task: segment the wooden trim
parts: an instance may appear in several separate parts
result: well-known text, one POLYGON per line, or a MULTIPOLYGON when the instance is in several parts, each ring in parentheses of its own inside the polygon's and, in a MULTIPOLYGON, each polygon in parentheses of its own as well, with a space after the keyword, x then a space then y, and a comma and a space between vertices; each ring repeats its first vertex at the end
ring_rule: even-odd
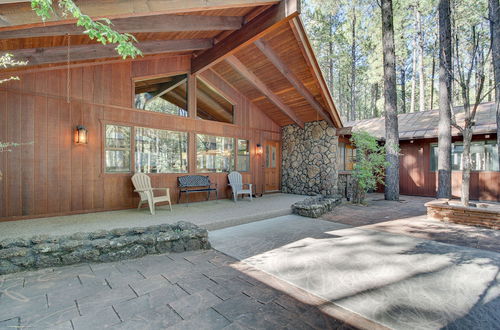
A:
MULTIPOLYGON (((243 18, 238 16, 217 16, 195 15, 158 15, 142 16, 113 19, 113 29, 121 33, 137 33, 160 32, 202 31, 235 30, 240 29, 243 22, 243 18)), ((28 38, 50 36, 81 35, 85 34, 85 29, 73 23, 66 24, 30 27, 18 27, 14 29, 3 31, 0 30, 0 39, 28 38)))
POLYGON ((232 55, 246 46, 252 43, 266 34, 284 24, 298 15, 300 10, 299 0, 283 0, 278 4, 273 6, 246 24, 239 30, 231 34, 218 43, 213 47, 196 57, 192 61, 191 67, 192 73, 200 72, 232 55))
MULTIPOLYGON (((178 40, 146 41, 138 43, 137 46, 144 54, 151 54, 198 50, 199 49, 206 49, 212 47, 212 39, 180 39, 178 40)), ((9 51, 14 57, 20 60, 27 60, 29 65, 35 65, 64 62, 68 60, 68 47, 50 47, 42 48, 20 49, 9 51)), ((105 45, 98 44, 73 46, 69 48, 69 57, 70 61, 77 61, 102 58, 110 58, 119 56, 116 52, 114 43, 105 45)))
POLYGON ((267 97, 280 111, 294 122, 299 126, 303 128, 304 126, 304 122, 298 118, 294 111, 280 100, 259 78, 252 72, 240 61, 234 56, 231 56, 226 58, 227 63, 229 63, 233 69, 240 73, 243 77, 257 89, 267 97))
MULTIPOLYGON (((278 0, 194 0, 172 1, 130 0, 111 1, 107 1, 104 5, 102 0, 88 0, 77 2, 82 12, 94 18, 105 18, 113 19, 127 17, 134 17, 148 15, 154 15, 184 13, 193 13, 201 11, 257 6, 272 5, 278 3, 278 0)), ((2 19, 0 22, 0 28, 8 29, 14 26, 23 26, 25 27, 51 25, 65 23, 73 23, 77 20, 71 19, 62 19, 56 15, 43 22, 31 9, 30 1, 20 1, 4 0, 0 6, 2 13, 2 19)))
POLYGON ((305 86, 297 76, 293 73, 292 69, 285 64, 280 57, 272 48, 267 41, 263 39, 259 39, 254 43, 259 49, 267 58, 280 72, 299 93, 305 98, 315 111, 319 113, 324 120, 328 122, 328 124, 334 127, 334 124, 330 116, 327 112, 319 103, 311 93, 305 86))
POLYGON ((312 47, 310 43, 300 17, 296 17, 289 22, 289 23, 295 36, 299 43, 301 49, 303 53, 305 59, 313 75, 319 83, 320 90, 323 97, 327 103, 330 112, 334 119, 337 128, 343 127, 341 119, 337 109, 334 103, 331 95, 325 80, 318 63, 312 47))

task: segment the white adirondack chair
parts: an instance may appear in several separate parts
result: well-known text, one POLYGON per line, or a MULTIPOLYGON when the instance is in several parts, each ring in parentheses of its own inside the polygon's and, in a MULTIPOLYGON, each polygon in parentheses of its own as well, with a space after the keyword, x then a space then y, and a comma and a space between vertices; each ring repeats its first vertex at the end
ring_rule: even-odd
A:
POLYGON ((172 211, 169 188, 151 188, 151 181, 150 177, 143 173, 137 173, 132 176, 132 181, 136 191, 140 196, 140 201, 138 207, 139 210, 143 203, 147 202, 151 213, 153 216, 155 213, 155 204, 162 202, 169 202, 170 211, 172 211), (155 197, 153 192, 156 190, 165 191, 165 195, 155 197))
POLYGON ((242 183, 242 176, 239 172, 233 171, 233 172, 229 173, 228 177, 230 185, 232 189, 234 202, 238 201, 237 200, 238 195, 243 195, 248 194, 250 197, 250 201, 252 201, 252 184, 244 183, 242 183), (244 186, 247 186, 247 189, 244 189, 244 186))

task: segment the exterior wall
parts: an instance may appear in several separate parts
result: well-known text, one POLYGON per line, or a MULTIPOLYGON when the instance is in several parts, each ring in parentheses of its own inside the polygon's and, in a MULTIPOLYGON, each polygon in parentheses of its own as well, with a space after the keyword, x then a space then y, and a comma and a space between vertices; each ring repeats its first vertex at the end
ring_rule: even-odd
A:
POLYGON ((317 121, 306 123, 304 130, 295 125, 284 126, 282 132, 283 136, 282 141, 282 192, 289 193, 311 195, 321 194, 324 195, 332 195, 337 194, 337 173, 338 159, 337 155, 338 141, 335 129, 331 127, 324 121, 317 121))
MULTIPOLYGON (((33 143, 15 148, 10 152, 0 153, 0 169, 3 173, 3 178, 0 182, 0 220, 8 220, 129 208, 137 206, 138 198, 133 190, 130 178, 133 173, 117 174, 104 173, 103 165, 103 130, 105 124, 119 124, 189 132, 189 174, 196 173, 195 133, 200 133, 246 139, 250 141, 251 160, 250 171, 244 174, 244 180, 253 183, 257 193, 262 192, 264 179, 262 157, 255 156, 255 145, 268 140, 281 140, 280 127, 255 106, 243 95, 231 87, 211 71, 206 73, 223 93, 235 103, 235 124, 227 124, 197 119, 195 115, 196 101, 195 93, 189 93, 190 117, 186 118, 141 110, 133 109, 133 79, 190 72, 190 56, 156 56, 140 60, 87 63, 73 66, 69 70, 65 67, 36 69, 14 72, 21 80, 8 82, 0 86, 0 141, 33 143), (73 131, 77 125, 87 126, 90 141, 85 145, 73 144, 73 131)), ((154 187, 170 187, 173 203, 177 202, 177 177, 181 174, 150 174, 154 187)), ((218 183, 219 197, 223 198, 229 192, 226 173, 209 173, 211 180, 218 183)), ((190 76, 189 83, 193 86, 194 78, 190 76)), ((191 199, 196 200, 197 196, 193 194, 191 199)), ((204 198, 204 194, 199 195, 200 200, 204 198)))
MULTIPOLYGON (((412 143, 409 141, 402 141, 400 145, 401 149, 400 168, 400 194, 435 197, 437 189, 437 173, 430 169, 430 144, 437 142, 437 139, 427 139, 425 140, 416 140, 412 143)), ((474 200, 500 201, 500 172, 476 172, 471 172, 470 197, 474 200)), ((459 197, 460 195, 462 173, 459 171, 452 171, 452 193, 454 197, 459 197)), ((484 136, 477 136, 473 138, 479 140, 484 139, 484 136)), ((460 139, 453 139, 459 142, 460 139)), ((495 138, 494 135, 489 138, 495 138)))

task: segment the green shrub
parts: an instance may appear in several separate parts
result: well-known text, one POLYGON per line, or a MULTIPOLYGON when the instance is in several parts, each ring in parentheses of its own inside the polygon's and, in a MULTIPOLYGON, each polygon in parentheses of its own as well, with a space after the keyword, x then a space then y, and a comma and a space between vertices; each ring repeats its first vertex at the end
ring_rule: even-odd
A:
POLYGON ((387 164, 386 159, 386 150, 385 146, 379 144, 376 138, 365 131, 360 131, 356 132, 353 132, 350 140, 352 144, 356 149, 356 159, 354 165, 352 174, 355 182, 353 202, 358 203, 363 203, 365 195, 369 190, 374 190, 377 188, 377 184, 384 184, 384 178, 385 168, 387 164))

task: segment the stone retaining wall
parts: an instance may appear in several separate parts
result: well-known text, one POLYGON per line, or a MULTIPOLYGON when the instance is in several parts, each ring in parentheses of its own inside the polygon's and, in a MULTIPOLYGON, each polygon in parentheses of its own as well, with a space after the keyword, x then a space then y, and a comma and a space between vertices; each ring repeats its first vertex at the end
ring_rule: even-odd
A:
POLYGON ((108 262, 141 257, 147 254, 153 254, 171 252, 179 252, 210 248, 207 231, 187 222, 179 222, 174 224, 165 224, 146 227, 122 228, 110 230, 103 230, 87 233, 77 233, 70 235, 58 236, 38 235, 29 239, 21 238, 11 238, 0 241, 0 275, 13 272, 87 262, 108 262))
POLYGON ((321 196, 309 197, 302 201, 294 203, 292 206, 292 212, 299 215, 313 218, 317 218, 328 212, 332 211, 336 206, 341 204, 342 197, 338 195, 334 196, 321 196))
POLYGON ((442 201, 433 201, 425 204, 427 208, 427 214, 430 218, 442 221, 455 223, 489 228, 498 230, 500 227, 500 210, 496 209, 491 209, 479 207, 466 207, 459 205, 450 205, 442 201))
POLYGON ((295 194, 314 195, 318 194, 325 195, 332 195, 337 194, 337 175, 338 157, 337 153, 338 143, 338 139, 335 129, 331 127, 324 121, 306 122, 304 130, 296 125, 290 125, 283 127, 282 148, 282 192, 295 194))

